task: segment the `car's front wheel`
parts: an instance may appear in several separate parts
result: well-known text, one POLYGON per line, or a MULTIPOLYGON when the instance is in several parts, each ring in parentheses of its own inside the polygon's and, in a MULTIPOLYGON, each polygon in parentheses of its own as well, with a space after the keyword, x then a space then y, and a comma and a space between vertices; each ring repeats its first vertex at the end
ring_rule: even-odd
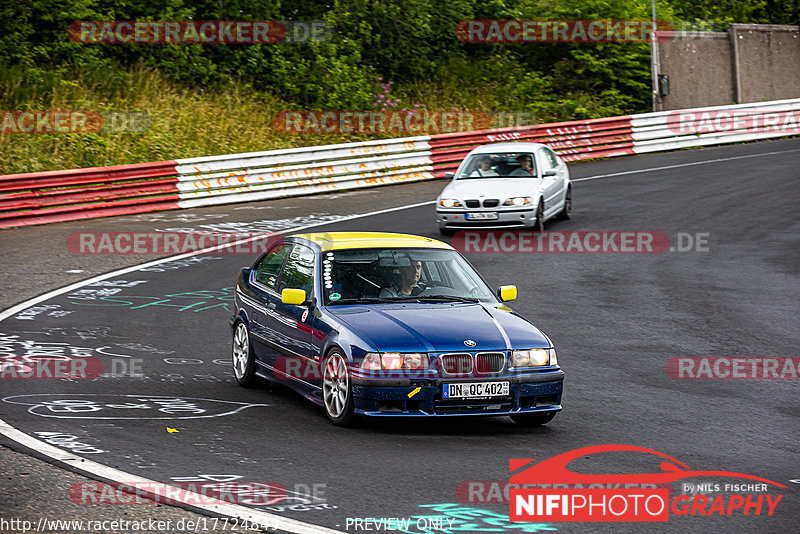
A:
POLYGON ((568 187, 565 196, 563 209, 559 212, 559 219, 563 220, 567 220, 571 218, 572 208, 572 192, 571 187, 568 187))
POLYGON ((538 232, 544 232, 544 209, 542 201, 540 201, 536 212, 536 218, 533 227, 533 231, 538 232))
POLYGON ((540 426, 549 423, 556 416, 556 412, 550 412, 546 414, 524 413, 511 415, 510 418, 516 423, 523 426, 540 426))
POLYGON ((232 360, 234 375, 238 383, 244 387, 249 387, 255 384, 256 379, 255 374, 255 363, 247 326, 240 321, 236 323, 233 334, 232 360))
POLYGON ((348 363, 344 355, 338 349, 333 349, 326 358, 323 364, 323 400, 326 413, 331 422, 337 425, 347 425, 352 421, 354 409, 351 382, 348 363))

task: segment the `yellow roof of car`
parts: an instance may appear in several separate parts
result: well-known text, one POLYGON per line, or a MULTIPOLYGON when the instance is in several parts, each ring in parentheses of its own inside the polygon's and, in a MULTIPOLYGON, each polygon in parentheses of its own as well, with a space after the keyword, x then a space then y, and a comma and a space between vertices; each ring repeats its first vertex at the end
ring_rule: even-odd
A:
POLYGON ((324 251, 358 248, 416 248, 453 249, 448 244, 431 238, 407 234, 372 232, 320 232, 318 233, 294 234, 290 237, 299 237, 315 243, 324 251))

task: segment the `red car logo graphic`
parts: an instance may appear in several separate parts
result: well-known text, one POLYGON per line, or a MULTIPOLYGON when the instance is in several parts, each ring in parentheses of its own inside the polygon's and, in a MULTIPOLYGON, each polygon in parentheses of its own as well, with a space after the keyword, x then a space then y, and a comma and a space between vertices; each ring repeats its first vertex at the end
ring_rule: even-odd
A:
MULTIPOLYGON (((765 478, 731 471, 692 470, 689 466, 663 453, 643 447, 620 444, 606 444, 579 448, 540 462, 510 477, 510 484, 636 484, 665 484, 686 478, 702 476, 709 477, 716 476, 747 479, 771 484, 784 489, 786 486, 765 478), (589 455, 605 452, 641 452, 656 455, 666 459, 660 463, 661 473, 611 474, 586 474, 570 471, 566 466, 575 459, 589 455)), ((532 460, 510 460, 510 471, 514 471, 523 465, 529 464, 532 460)))

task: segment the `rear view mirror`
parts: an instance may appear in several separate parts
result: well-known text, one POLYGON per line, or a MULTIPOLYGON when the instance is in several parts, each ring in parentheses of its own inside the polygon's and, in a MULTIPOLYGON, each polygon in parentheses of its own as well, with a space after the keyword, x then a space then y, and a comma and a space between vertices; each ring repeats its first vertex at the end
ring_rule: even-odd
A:
POLYGON ((452 171, 448 171, 444 173, 444 177, 447 178, 452 179, 455 175, 456 174, 452 171))
POLYGON ((293 289, 287 288, 282 290, 281 295, 281 299, 282 303, 286 304, 295 305, 303 305, 306 301, 306 292, 301 289, 293 289))
POLYGON ((515 285, 507 285, 501 286, 497 289, 497 295, 500 300, 504 302, 512 301, 517 298, 517 289, 515 285))
POLYGON ((546 170, 542 172, 542 177, 547 177, 554 176, 558 173, 556 171, 551 169, 552 170, 546 170))

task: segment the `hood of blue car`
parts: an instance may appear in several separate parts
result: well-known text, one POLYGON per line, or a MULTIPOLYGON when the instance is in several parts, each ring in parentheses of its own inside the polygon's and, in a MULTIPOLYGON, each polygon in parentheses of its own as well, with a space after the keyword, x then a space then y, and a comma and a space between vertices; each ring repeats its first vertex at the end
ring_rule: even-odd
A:
POLYGON ((514 349, 547 348, 550 344, 546 337, 532 324, 506 307, 479 304, 395 303, 366 306, 344 306, 327 308, 335 315, 383 352, 449 352, 506 350, 509 346, 514 349), (472 347, 468 339, 476 343, 472 347))

